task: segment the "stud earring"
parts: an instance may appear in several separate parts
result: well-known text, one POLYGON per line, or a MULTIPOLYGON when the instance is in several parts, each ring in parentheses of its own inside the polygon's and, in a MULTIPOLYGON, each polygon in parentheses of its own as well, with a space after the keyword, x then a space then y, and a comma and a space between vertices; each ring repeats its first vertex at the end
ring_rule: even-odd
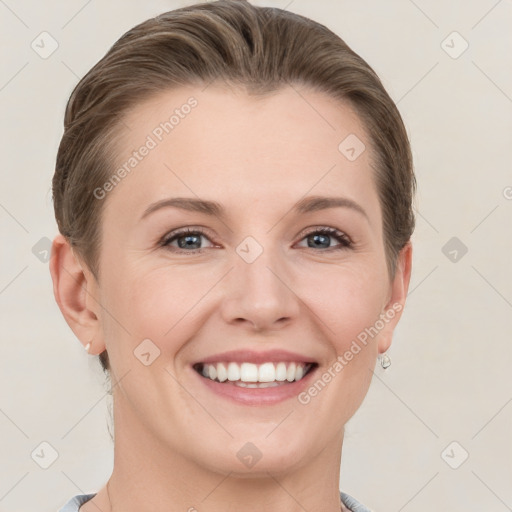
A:
POLYGON ((380 363, 382 368, 385 370, 391 365, 391 360, 389 356, 385 353, 381 355, 379 355, 379 357, 380 363))
POLYGON ((91 342, 90 342, 85 346, 85 350, 88 354, 89 352, 89 350, 91 346, 91 342))

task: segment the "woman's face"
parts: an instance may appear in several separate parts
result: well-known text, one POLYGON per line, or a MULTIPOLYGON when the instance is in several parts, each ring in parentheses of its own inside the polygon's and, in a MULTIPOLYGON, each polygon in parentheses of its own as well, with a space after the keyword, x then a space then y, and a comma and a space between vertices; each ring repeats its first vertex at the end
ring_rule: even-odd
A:
POLYGON ((205 89, 187 88, 166 92, 134 108, 124 120, 125 130, 119 142, 118 165, 126 169, 95 194, 106 202, 103 219, 99 285, 89 278, 89 289, 99 302, 95 347, 104 342, 110 358, 114 391, 116 437, 141 449, 158 449, 162 456, 178 456, 215 471, 240 473, 279 472, 312 462, 327 445, 340 448, 344 425, 359 407, 368 389, 378 353, 387 350, 402 307, 409 276, 400 266, 394 280, 387 273, 382 226, 382 215, 370 161, 370 142, 361 123, 350 108, 320 93, 287 87, 262 99, 212 85, 205 89), (273 362, 280 379, 286 369, 286 381, 260 389, 216 382, 199 374, 195 365, 209 361, 231 363, 231 379, 244 361, 243 376, 249 379, 255 363, 273 362), (291 362, 315 362, 314 370, 295 383, 287 381, 295 376, 291 362), (337 198, 338 203, 310 202, 311 197, 337 198))

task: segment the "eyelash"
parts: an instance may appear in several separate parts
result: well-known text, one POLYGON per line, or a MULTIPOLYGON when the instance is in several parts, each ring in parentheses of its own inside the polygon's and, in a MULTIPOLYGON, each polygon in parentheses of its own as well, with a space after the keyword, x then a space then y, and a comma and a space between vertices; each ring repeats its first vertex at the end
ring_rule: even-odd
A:
MULTIPOLYGON (((321 252, 327 252, 347 249, 352 248, 353 243, 347 235, 337 229, 328 227, 324 227, 320 228, 317 228, 303 234, 301 241, 305 238, 314 234, 328 235, 336 239, 340 244, 339 246, 331 247, 321 250, 321 252)), ((211 241, 205 231, 200 228, 186 228, 166 235, 160 242, 159 245, 166 248, 170 248, 170 243, 179 238, 188 235, 198 235, 203 236, 211 241)), ((184 253, 189 254, 196 254, 201 253, 208 248, 204 248, 189 250, 185 250, 178 248, 173 248, 173 252, 180 254, 184 253)), ((316 249, 313 247, 305 247, 309 249, 316 249)))

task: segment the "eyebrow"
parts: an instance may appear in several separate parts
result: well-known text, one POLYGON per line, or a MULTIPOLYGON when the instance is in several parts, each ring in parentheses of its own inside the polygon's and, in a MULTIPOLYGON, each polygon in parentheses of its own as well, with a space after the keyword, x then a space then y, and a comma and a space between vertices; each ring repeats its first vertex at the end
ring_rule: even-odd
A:
MULTIPOLYGON (((223 206, 219 203, 214 201, 183 197, 176 197, 160 200, 150 205, 143 213, 141 220, 145 218, 154 212, 163 208, 173 207, 189 211, 201 213, 212 216, 216 216, 220 218, 225 217, 226 212, 223 206)), ((343 197, 321 196, 310 196, 300 200, 293 206, 292 211, 298 214, 304 214, 331 208, 340 207, 352 209, 362 215, 369 221, 368 214, 359 204, 351 199, 343 197)))

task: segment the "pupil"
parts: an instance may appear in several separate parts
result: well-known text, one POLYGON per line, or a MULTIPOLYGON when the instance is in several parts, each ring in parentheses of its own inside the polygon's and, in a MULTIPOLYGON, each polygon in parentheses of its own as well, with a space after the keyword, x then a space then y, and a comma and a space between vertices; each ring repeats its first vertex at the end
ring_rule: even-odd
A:
POLYGON ((178 245, 182 248, 186 247, 190 248, 194 243, 194 239, 200 238, 196 235, 187 235, 183 237, 181 237, 178 241, 178 245), (181 239, 182 240, 185 239, 185 243, 181 243, 181 239))
MULTIPOLYGON (((326 243, 327 247, 329 246, 328 237, 327 235, 323 234, 315 234, 317 235, 313 235, 312 237, 316 246, 318 246, 318 241, 323 238, 326 243)), ((320 240, 320 244, 322 243, 320 240)))

